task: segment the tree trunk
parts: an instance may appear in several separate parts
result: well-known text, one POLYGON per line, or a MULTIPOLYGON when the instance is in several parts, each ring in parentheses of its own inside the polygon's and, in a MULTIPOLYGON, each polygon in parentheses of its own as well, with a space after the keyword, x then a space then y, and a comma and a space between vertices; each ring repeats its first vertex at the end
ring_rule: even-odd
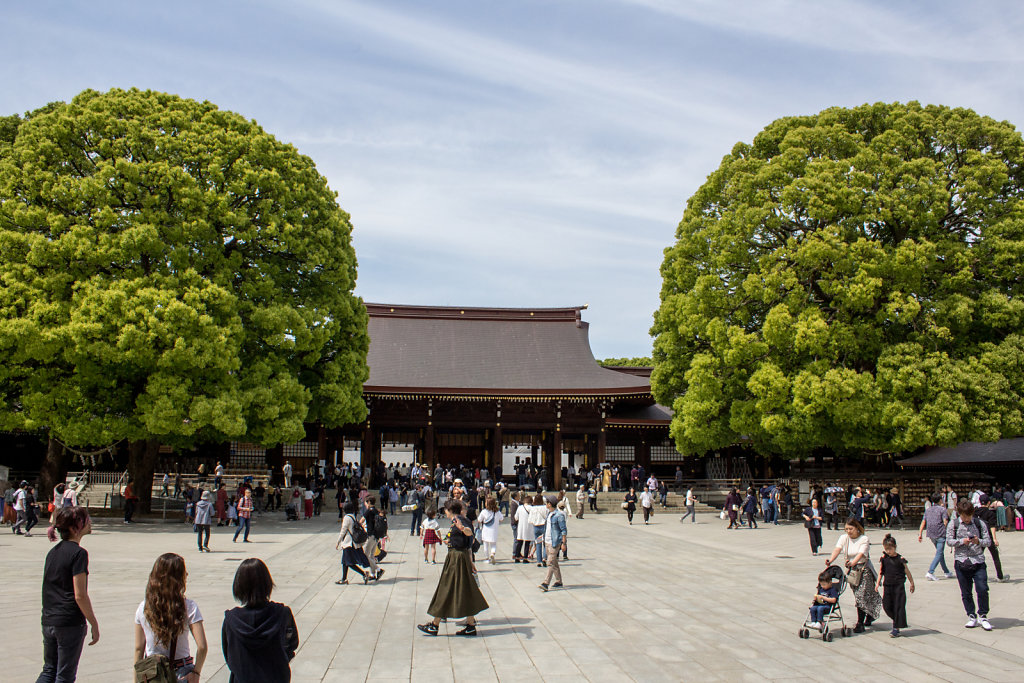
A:
POLYGON ((46 456, 42 465, 39 480, 39 488, 36 495, 37 501, 50 501, 53 489, 58 483, 64 482, 70 465, 72 454, 52 437, 48 441, 46 456))
POLYGON ((136 505, 139 512, 148 513, 151 508, 154 470, 159 457, 160 442, 153 438, 145 440, 130 441, 129 451, 128 471, 132 486, 132 490, 138 501, 136 505))

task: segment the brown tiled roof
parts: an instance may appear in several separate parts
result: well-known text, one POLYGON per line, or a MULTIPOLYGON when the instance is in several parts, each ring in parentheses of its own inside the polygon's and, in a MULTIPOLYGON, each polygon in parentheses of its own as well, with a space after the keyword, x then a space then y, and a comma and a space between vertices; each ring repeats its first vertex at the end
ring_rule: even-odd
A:
POLYGON ((953 447, 937 447, 929 449, 918 455, 897 461, 900 465, 910 467, 929 467, 1024 463, 1024 438, 1011 438, 993 442, 965 442, 953 447))
POLYGON ((494 396, 510 395, 600 396, 650 394, 648 379, 605 369, 596 363, 589 345, 588 324, 580 319, 583 307, 523 309, 404 306, 368 303, 370 345, 368 359, 371 374, 363 389, 368 393, 403 394, 448 394, 494 396))

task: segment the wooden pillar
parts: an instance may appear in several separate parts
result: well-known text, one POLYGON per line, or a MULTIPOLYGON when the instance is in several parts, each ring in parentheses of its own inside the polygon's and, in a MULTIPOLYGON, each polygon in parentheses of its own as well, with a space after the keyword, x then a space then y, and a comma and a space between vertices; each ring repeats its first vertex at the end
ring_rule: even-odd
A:
POLYGON ((638 447, 638 459, 649 476, 651 473, 651 464, 650 447, 641 429, 640 431, 640 443, 638 447))
POLYGON ((597 462, 602 463, 606 462, 606 432, 604 427, 602 427, 598 435, 597 450, 597 462))
POLYGON ((490 430, 486 429, 485 428, 482 441, 483 453, 483 469, 489 469, 492 461, 491 454, 492 451, 491 436, 490 430))
MULTIPOLYGON (((492 433, 492 455, 491 475, 493 480, 496 467, 500 467, 504 472, 503 461, 503 441, 501 424, 498 421, 492 433)), ((493 481, 496 485, 496 480, 493 481)))
POLYGON ((553 487, 556 491, 561 489, 562 479, 561 471, 562 461, 562 436, 560 431, 560 427, 556 427, 553 433, 552 455, 551 459, 552 467, 552 477, 553 487))
POLYGON ((372 473, 374 471, 380 457, 379 442, 377 431, 368 421, 364 427, 361 450, 361 464, 363 468, 369 467, 372 473))
POLYGON ((428 421, 424 434, 424 459, 429 465, 431 473, 431 478, 433 475, 433 471, 437 464, 434 445, 434 428, 431 421, 428 421))

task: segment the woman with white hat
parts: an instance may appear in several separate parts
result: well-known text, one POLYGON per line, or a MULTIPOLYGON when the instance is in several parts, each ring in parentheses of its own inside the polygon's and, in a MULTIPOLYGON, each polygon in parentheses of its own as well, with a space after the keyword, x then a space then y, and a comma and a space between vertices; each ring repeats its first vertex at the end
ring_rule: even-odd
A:
POLYGON ((210 491, 204 490, 201 496, 201 500, 197 502, 195 507, 194 528, 197 533, 197 540, 200 552, 205 550, 211 552, 208 545, 210 536, 210 529, 213 511, 213 506, 210 500, 210 491))

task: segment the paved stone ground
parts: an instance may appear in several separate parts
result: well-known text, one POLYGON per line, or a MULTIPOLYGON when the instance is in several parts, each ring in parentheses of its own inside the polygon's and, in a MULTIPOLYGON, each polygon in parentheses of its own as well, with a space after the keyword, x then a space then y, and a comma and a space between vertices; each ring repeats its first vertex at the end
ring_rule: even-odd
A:
MULTIPOLYGON (((385 578, 379 585, 337 586, 339 554, 333 549, 339 523, 332 516, 286 524, 278 514, 253 523, 253 544, 232 544, 228 529, 214 529, 211 554, 197 552, 189 527, 156 521, 125 527, 115 520, 97 520, 94 534, 84 540, 91 559, 90 590, 101 627, 101 643, 84 651, 79 681, 130 681, 133 617, 153 561, 160 552, 179 551, 189 563, 189 595, 201 606, 211 649, 203 680, 227 681, 219 635, 223 611, 232 607, 231 582, 239 560, 254 555, 266 560, 278 586, 273 597, 293 607, 302 643, 292 666, 293 681, 572 681, 861 680, 1021 681, 1024 664, 1024 533, 1002 535, 1003 566, 1015 577, 1009 583, 991 583, 993 633, 965 629, 956 581, 925 582, 922 575, 932 554, 911 530, 896 534, 919 585, 908 606, 911 627, 899 641, 888 638, 885 618, 869 633, 828 643, 796 637, 824 558, 811 558, 805 531, 800 524, 728 532, 717 518, 706 514, 697 525, 680 524, 675 514, 657 514, 650 525, 627 526, 621 515, 590 516, 569 522, 571 560, 563 564, 567 589, 540 593, 541 568, 504 561, 495 566, 480 564, 481 584, 491 608, 482 614, 479 638, 454 638, 454 624, 442 625, 442 637, 430 638, 419 633, 441 566, 424 564, 419 539, 407 534, 407 515, 394 518, 385 578)), ((19 539, 3 528, 0 537, 0 603, 3 616, 2 681, 33 681, 42 663, 38 623, 41 569, 49 544, 43 535, 19 539)), ((502 550, 510 555, 511 530, 504 526, 502 550)), ((841 599, 848 615, 855 615, 851 593, 841 599)), ((835 542, 836 532, 825 532, 827 546, 835 542)), ((877 543, 882 533, 869 531, 877 543)))

